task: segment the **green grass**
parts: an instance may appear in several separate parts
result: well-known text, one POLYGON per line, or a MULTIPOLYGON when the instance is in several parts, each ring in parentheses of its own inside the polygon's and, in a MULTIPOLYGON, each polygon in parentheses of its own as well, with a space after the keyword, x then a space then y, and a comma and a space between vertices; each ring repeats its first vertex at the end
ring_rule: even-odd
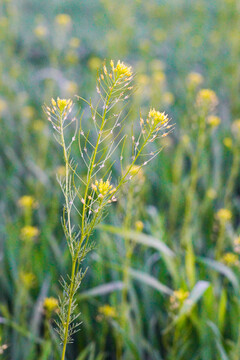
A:
MULTIPOLYGON (((134 0, 73 1, 65 2, 3 0, 0 4, 0 167, 1 198, 0 205, 0 346, 7 343, 1 358, 15 360, 60 360, 61 348, 53 320, 57 315, 53 312, 50 321, 43 307, 44 298, 52 296, 57 298, 61 291, 59 275, 69 273, 71 263, 60 220, 63 200, 55 174, 62 171, 63 159, 61 151, 53 141, 49 124, 43 113, 42 105, 57 97, 71 98, 85 113, 85 123, 88 127, 86 107, 75 98, 74 94, 95 100, 95 80, 98 68, 105 59, 122 60, 135 68, 137 89, 130 104, 129 127, 141 115, 146 115, 150 106, 168 113, 175 125, 171 135, 160 140, 163 151, 144 172, 145 181, 136 183, 133 198, 128 188, 92 236, 97 246, 83 265, 89 269, 77 296, 82 325, 67 353, 67 360, 93 359, 239 360, 240 347, 239 248, 236 239, 239 235, 240 204, 239 199, 239 128, 233 126, 234 121, 240 118, 239 83, 239 37, 240 13, 238 0, 198 1, 171 0, 167 2, 154 0, 146 2, 134 0), (211 129, 206 115, 195 105, 198 90, 208 88, 214 90, 218 98, 218 105, 213 113, 221 118, 220 126, 211 129), (39 235, 32 241, 23 241, 20 230, 27 224, 39 229, 39 235), (37 204, 29 215, 18 204, 23 194, 32 196, 37 204), (203 75, 203 82, 195 90, 189 87, 189 75, 192 71, 203 75), (55 16, 61 13, 69 14, 72 21, 64 27, 56 24, 55 16), (233 215, 226 221, 220 216, 219 209, 228 209, 233 215), (37 25, 44 36, 36 36, 37 25), (135 224, 137 220, 143 222, 143 229, 135 224)), ((119 176, 119 167, 113 168, 113 180, 119 176)), ((85 168, 80 168, 81 176, 86 177, 85 168)), ((77 157, 77 145, 72 150, 77 157)))

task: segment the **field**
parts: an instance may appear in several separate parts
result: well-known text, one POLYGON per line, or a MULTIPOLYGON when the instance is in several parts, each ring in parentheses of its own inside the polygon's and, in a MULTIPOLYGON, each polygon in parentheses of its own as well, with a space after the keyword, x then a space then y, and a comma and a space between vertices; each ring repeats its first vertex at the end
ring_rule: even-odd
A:
POLYGON ((103 0, 73 1, 0 0, 0 279, 0 359, 8 360, 240 360, 240 185, 240 0, 147 0, 103 0), (105 119, 112 126, 104 131, 105 119), (73 340, 67 344, 69 332, 73 340), (115 83, 120 84, 115 92, 115 83))

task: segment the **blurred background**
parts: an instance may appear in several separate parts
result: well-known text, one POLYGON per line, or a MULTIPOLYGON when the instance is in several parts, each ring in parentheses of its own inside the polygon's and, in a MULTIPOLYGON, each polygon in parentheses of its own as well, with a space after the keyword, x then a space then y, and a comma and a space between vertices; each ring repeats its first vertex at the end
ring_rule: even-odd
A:
POLYGON ((54 324, 58 295, 62 292, 58 279, 69 271, 70 260, 61 224, 63 198, 55 175, 64 173, 61 149, 52 137, 52 131, 42 109, 44 103, 49 104, 52 97, 74 98, 76 94, 86 98, 94 97, 97 71, 104 61, 121 60, 132 66, 136 75, 135 82, 138 88, 131 101, 131 120, 139 117, 139 109, 146 115, 150 106, 167 113, 175 126, 171 135, 161 140, 162 152, 146 170, 139 172, 131 189, 127 188, 117 205, 93 237, 98 247, 86 258, 89 269, 79 292, 81 331, 76 334, 74 344, 70 345, 67 359, 87 359, 212 360, 240 360, 240 297, 239 293, 240 257, 240 196, 239 175, 240 145, 240 109, 239 92, 240 70, 240 4, 238 0, 168 0, 121 0, 56 1, 36 0, 0 0, 0 7, 0 220, 0 358, 15 360, 58 360, 61 348, 54 324))

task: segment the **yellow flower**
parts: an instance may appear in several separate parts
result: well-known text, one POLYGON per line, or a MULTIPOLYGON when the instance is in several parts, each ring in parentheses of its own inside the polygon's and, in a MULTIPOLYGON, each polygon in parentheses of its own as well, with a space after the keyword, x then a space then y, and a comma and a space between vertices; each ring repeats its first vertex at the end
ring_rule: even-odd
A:
POLYGON ((240 254, 240 236, 239 236, 235 238, 234 241, 234 251, 239 254, 240 254))
POLYGON ((71 95, 75 95, 76 94, 78 90, 78 86, 75 82, 71 81, 69 81, 67 85, 67 90, 66 88, 67 92, 71 95))
POLYGON ((182 289, 178 289, 180 290, 177 290, 173 292, 173 296, 179 301, 181 302, 185 301, 188 297, 189 296, 189 292, 182 289))
POLYGON ((231 126, 232 132, 236 137, 240 137, 240 119, 235 120, 232 124, 232 128, 231 126))
POLYGON ((74 37, 70 39, 69 45, 73 48, 78 48, 80 44, 80 39, 76 37, 74 37))
POLYGON ((125 77, 126 76, 128 78, 132 76, 132 67, 128 66, 119 60, 115 68, 114 67, 114 63, 115 62, 111 61, 111 65, 114 70, 115 73, 116 71, 117 76, 121 77, 125 77))
POLYGON ((58 307, 58 300, 56 298, 52 297, 47 297, 49 298, 45 298, 43 305, 44 309, 49 313, 51 313, 57 309, 58 307))
POLYGON ((94 71, 98 69, 101 66, 102 62, 100 58, 96 57, 91 57, 88 62, 88 67, 89 65, 90 70, 94 71))
POLYGON ((22 116, 28 119, 29 119, 33 118, 35 113, 35 109, 31 106, 25 106, 24 108, 23 106, 22 112, 22 116))
POLYGON ((98 308, 99 313, 107 317, 114 318, 118 317, 117 316, 117 313, 115 308, 107 304, 98 308))
POLYGON ((163 94, 163 100, 164 104, 169 105, 173 104, 174 100, 174 96, 171 92, 167 92, 163 94))
POLYGON ((0 98, 0 116, 7 108, 7 104, 5 100, 4 102, 4 100, 0 98))
POLYGON ((26 240, 28 241, 33 239, 39 235, 39 229, 35 227, 31 226, 26 226, 22 228, 20 232, 20 236, 22 240, 26 240))
POLYGON ((223 223, 230 221, 232 217, 232 214, 230 210, 222 208, 223 209, 218 210, 218 211, 216 215, 217 219, 223 223))
POLYGON ((153 107, 152 109, 150 109, 148 116, 149 119, 152 120, 152 125, 160 124, 162 125, 168 122, 169 120, 167 115, 163 112, 156 111, 153 107))
POLYGON ((150 78, 145 74, 142 74, 138 76, 138 83, 144 86, 145 85, 146 85, 150 82, 150 78))
POLYGON ((239 264, 239 260, 238 255, 229 252, 225 254, 224 255, 222 259, 225 264, 226 262, 226 265, 230 266, 234 265, 238 265, 239 264))
POLYGON ((133 165, 130 170, 130 174, 134 176, 135 175, 140 174, 138 173, 142 173, 143 176, 143 171, 141 167, 137 165, 133 165))
POLYGON ((174 291, 170 298, 170 302, 172 310, 178 309, 188 297, 189 296, 189 292, 182 289, 181 289, 174 291))
POLYGON ((33 129, 38 132, 43 130, 45 127, 45 122, 39 119, 37 120, 35 120, 32 124, 33 129))
POLYGON ((217 105, 218 103, 218 99, 214 91, 209 89, 203 89, 199 91, 196 102, 199 107, 202 107, 209 110, 213 110, 217 105))
POLYGON ((57 103, 53 98, 52 101, 53 109, 53 113, 55 112, 55 108, 57 107, 61 115, 65 109, 65 111, 67 111, 71 108, 72 104, 72 101, 69 99, 60 99, 58 96, 57 101, 57 103))
POLYGON ((158 28, 159 29, 156 29, 153 33, 154 39, 159 42, 165 41, 167 37, 167 32, 163 30, 158 28))
POLYGON ((61 165, 63 166, 59 166, 56 170, 58 176, 65 176, 66 174, 66 170, 65 166, 61 165))
POLYGON ((206 194, 209 199, 214 200, 216 198, 217 194, 215 189, 211 188, 208 189, 206 194))
POLYGON ((33 197, 28 195, 25 195, 21 197, 18 201, 18 205, 23 208, 28 209, 30 209, 36 207, 37 203, 33 197))
POLYGON ((215 116, 211 115, 213 116, 209 116, 207 120, 208 124, 212 127, 216 127, 221 123, 221 119, 217 116, 215 116))
POLYGON ((37 36, 35 37, 42 38, 46 37, 47 33, 47 28, 43 25, 40 25, 36 26, 34 30, 34 34, 37 36))
POLYGON ((23 284, 25 288, 29 289, 33 287, 35 283, 36 279, 35 275, 33 273, 29 272, 20 271, 20 280, 23 284))
POLYGON ((56 23, 60 26, 65 27, 69 26, 71 23, 71 17, 67 14, 58 14, 55 18, 56 23))
POLYGON ((158 72, 155 72, 154 76, 154 80, 158 83, 163 84, 165 82, 166 78, 165 74, 163 73, 165 72, 160 71, 156 71, 158 72))
POLYGON ((70 64, 77 64, 78 60, 78 55, 74 50, 70 50, 66 55, 66 61, 70 64))
POLYGON ((109 180, 105 181, 105 182, 101 179, 100 181, 96 180, 94 185, 93 183, 92 185, 92 189, 97 192, 99 193, 100 197, 107 196, 105 195, 111 194, 116 190, 112 188, 114 187, 111 185, 110 184, 109 180))
POLYGON ((136 221, 135 224, 136 231, 141 232, 142 232, 142 231, 144 227, 144 225, 142 221, 136 221))
POLYGON ((226 148, 231 149, 233 144, 232 139, 233 138, 227 137, 223 139, 223 143, 226 148))
POLYGON ((188 74, 187 80, 188 86, 191 88, 195 88, 199 86, 201 83, 202 85, 203 80, 203 76, 200 74, 196 72, 192 72, 188 74))

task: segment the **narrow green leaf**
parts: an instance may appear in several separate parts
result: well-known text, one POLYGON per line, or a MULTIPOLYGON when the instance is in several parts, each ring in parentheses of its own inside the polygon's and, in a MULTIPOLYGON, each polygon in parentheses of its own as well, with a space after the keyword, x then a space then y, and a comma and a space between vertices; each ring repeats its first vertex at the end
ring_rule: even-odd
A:
POLYGON ((165 243, 158 239, 152 236, 137 232, 132 230, 124 229, 108 225, 103 224, 98 226, 101 230, 105 231, 130 239, 135 242, 146 246, 151 247, 159 251, 167 256, 174 257, 175 255, 174 253, 165 243))
POLYGON ((239 290, 239 283, 237 278, 231 269, 225 265, 217 261, 210 259, 202 257, 198 257, 198 259, 197 259, 199 262, 204 264, 210 267, 228 278, 228 279, 232 284, 236 290, 239 290))
POLYGON ((145 284, 146 284, 151 287, 160 292, 163 293, 170 295, 172 295, 173 291, 165 285, 160 282, 155 278, 148 274, 134 269, 129 269, 129 272, 131 276, 135 279, 140 281, 145 284))

